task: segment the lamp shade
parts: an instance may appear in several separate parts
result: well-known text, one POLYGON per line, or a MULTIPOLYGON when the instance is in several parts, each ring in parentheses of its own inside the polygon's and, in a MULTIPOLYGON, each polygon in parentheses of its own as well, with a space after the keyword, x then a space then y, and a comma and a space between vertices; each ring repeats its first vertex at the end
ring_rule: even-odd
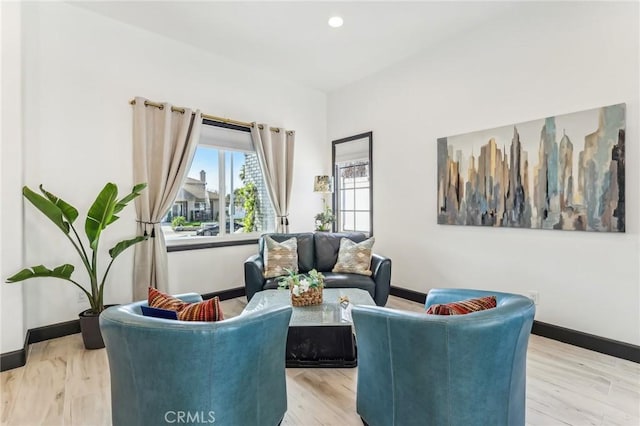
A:
POLYGON ((327 193, 333 193, 333 181, 331 176, 323 175, 321 176, 315 176, 314 181, 314 192, 327 193))

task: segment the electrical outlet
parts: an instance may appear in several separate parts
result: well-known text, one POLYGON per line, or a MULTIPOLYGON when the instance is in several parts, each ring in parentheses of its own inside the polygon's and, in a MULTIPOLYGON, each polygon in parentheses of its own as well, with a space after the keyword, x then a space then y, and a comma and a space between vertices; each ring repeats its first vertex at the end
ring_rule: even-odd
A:
POLYGON ((78 289, 77 292, 77 303, 84 303, 86 300, 86 296, 84 292, 78 289))
POLYGON ((537 291, 528 291, 526 294, 527 297, 531 299, 534 303, 536 305, 538 305, 539 301, 539 292, 537 291))

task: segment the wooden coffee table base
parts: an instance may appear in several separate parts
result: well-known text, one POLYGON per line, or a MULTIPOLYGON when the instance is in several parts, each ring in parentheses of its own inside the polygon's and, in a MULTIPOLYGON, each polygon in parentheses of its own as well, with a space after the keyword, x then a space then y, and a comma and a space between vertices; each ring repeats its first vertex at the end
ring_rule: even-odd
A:
POLYGON ((286 350, 286 367, 291 368, 308 367, 341 368, 351 368, 357 366, 357 358, 355 341, 351 325, 335 325, 333 326, 290 326, 287 339, 286 350))

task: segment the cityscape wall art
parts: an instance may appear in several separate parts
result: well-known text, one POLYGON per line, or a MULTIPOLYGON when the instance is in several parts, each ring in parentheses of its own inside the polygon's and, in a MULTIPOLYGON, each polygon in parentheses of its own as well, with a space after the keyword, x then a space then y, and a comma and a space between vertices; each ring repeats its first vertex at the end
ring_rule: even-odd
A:
POLYGON ((437 152, 438 224, 607 232, 625 232, 625 126, 626 104, 619 104, 455 136, 439 138, 437 152))

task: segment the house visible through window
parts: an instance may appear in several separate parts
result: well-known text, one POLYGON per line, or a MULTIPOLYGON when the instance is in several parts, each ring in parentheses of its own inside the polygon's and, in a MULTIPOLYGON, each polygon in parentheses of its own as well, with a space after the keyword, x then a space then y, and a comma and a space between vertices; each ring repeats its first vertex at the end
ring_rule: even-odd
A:
POLYGON ((217 123, 205 120, 198 145, 187 177, 172 206, 163 219, 162 228, 167 241, 193 239, 200 237, 240 237, 244 234, 268 232, 272 231, 274 226, 274 215, 256 153, 248 130, 241 127, 226 125, 222 127, 217 123))

